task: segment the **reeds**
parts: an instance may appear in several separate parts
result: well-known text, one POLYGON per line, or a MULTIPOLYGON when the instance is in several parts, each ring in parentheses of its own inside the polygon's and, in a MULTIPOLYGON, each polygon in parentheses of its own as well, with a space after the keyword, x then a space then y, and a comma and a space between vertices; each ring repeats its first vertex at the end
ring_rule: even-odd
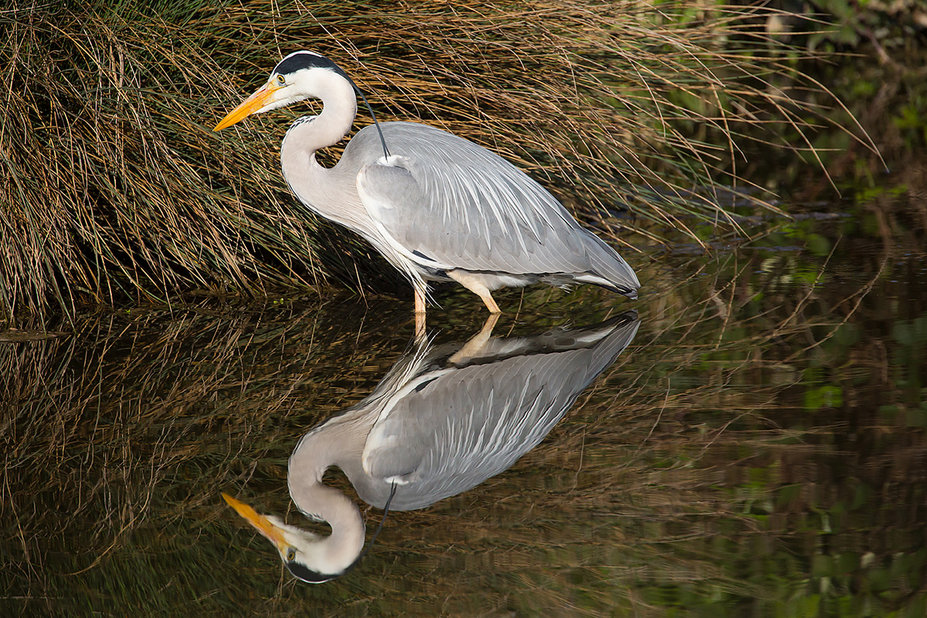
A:
POLYGON ((656 239, 675 229, 692 234, 693 216, 736 227, 732 193, 711 188, 752 182, 738 174, 749 140, 814 154, 813 131, 835 125, 831 112, 839 106, 822 85, 796 71, 793 59, 763 33, 764 12, 757 9, 653 3, 649 0, 498 4, 461 1, 390 8, 342 2, 239 3, 218 8, 182 2, 37 5, 20 1, 0 14, 0 59, 4 65, 0 162, 6 180, 0 189, 0 315, 5 320, 52 311, 72 315, 81 306, 138 301, 173 302, 190 293, 264 295, 273 290, 318 289, 327 276, 359 289, 363 278, 379 289, 399 288, 399 279, 363 243, 308 214, 289 194, 278 171, 277 150, 287 114, 250 122, 238 132, 211 133, 217 119, 262 79, 283 53, 306 47, 334 58, 361 85, 383 119, 421 120, 452 130, 489 147, 517 163, 565 199, 576 214, 621 245, 617 232, 632 228, 656 239))

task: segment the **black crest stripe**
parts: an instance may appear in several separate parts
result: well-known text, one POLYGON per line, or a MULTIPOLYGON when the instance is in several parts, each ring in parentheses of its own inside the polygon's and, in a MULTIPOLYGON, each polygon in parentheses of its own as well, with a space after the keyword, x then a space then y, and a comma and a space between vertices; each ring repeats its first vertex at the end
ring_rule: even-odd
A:
POLYGON ((281 61, 274 69, 275 74, 287 75, 303 69, 320 68, 330 70, 350 80, 346 73, 332 61, 323 56, 309 52, 296 52, 281 61))
POLYGON ((295 562, 285 562, 285 565, 293 576, 307 583, 323 583, 335 578, 344 573, 327 574, 312 570, 302 564, 295 562))

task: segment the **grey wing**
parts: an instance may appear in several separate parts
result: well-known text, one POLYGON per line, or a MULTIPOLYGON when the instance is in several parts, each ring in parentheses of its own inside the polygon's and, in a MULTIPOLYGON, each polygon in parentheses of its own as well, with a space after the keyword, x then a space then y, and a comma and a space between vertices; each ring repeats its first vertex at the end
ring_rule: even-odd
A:
POLYGON ((400 484, 391 507, 399 511, 422 508, 444 498, 458 494, 511 467, 521 456, 540 442, 573 404, 579 394, 628 344, 636 333, 639 321, 625 321, 590 347, 507 358, 501 361, 468 366, 458 370, 444 370, 420 376, 417 381, 370 430, 362 457, 364 469, 371 478, 380 480, 357 490, 364 500, 374 505, 385 501, 385 495, 365 495, 368 491, 384 493, 392 480, 400 484))
MULTIPOLYGON (((433 127, 411 123, 387 123, 384 127, 392 158, 369 163, 359 171, 357 181, 358 191, 368 212, 391 242, 410 259, 427 267, 446 270, 457 268, 469 270, 523 274, 596 273, 619 287, 638 288, 639 284, 632 270, 616 252, 577 222, 550 193, 520 170, 499 156, 473 143, 433 127)), ((354 139, 371 139, 361 131, 354 139)))

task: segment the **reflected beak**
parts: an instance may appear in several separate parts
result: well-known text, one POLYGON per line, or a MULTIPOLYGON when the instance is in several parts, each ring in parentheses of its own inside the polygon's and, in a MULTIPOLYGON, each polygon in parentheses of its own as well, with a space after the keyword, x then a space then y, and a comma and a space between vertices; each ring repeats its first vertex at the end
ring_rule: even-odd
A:
POLYGON ((271 522, 264 516, 257 513, 253 508, 223 492, 221 495, 228 504, 241 516, 257 529, 261 534, 272 542, 281 554, 286 550, 288 544, 283 535, 282 531, 271 522))
POLYGON ((275 92, 281 87, 273 83, 267 83, 259 89, 226 116, 220 122, 213 130, 218 131, 233 125, 264 107, 275 92))

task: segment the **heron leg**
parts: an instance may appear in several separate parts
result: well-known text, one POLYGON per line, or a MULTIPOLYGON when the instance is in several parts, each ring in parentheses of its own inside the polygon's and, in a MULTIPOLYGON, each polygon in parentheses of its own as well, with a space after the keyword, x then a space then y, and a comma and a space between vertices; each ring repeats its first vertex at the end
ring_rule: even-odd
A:
POLYGON ((416 288, 414 292, 415 298, 415 339, 420 340, 424 339, 426 332, 425 333, 426 317, 426 301, 424 292, 416 288))
POLYGON ((460 364, 465 362, 478 355, 479 353, 490 339, 494 328, 501 314, 499 313, 493 313, 488 316, 480 332, 471 338, 455 353, 448 359, 451 364, 460 364))
POLYGON ((461 270, 447 271, 447 275, 459 283, 464 287, 479 296, 483 301, 488 310, 493 314, 499 314, 500 310, 491 295, 490 291, 482 282, 479 277, 461 270))

